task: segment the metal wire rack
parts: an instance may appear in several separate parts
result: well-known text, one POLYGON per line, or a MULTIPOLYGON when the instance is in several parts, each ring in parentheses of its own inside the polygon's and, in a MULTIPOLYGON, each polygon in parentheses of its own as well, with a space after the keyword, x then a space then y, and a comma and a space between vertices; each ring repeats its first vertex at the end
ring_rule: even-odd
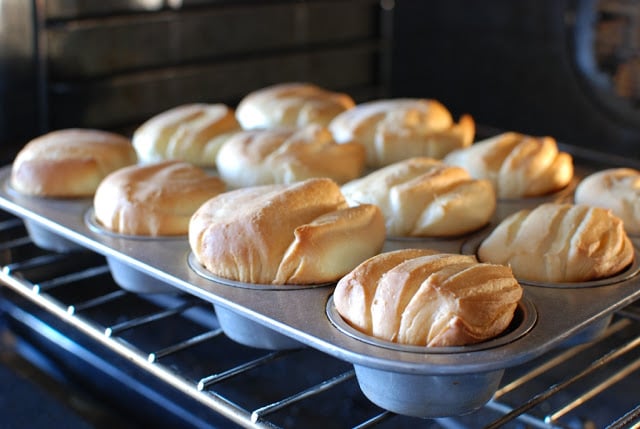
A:
POLYGON ((523 366, 507 370, 501 387, 485 407, 469 415, 452 418, 421 420, 393 414, 375 406, 359 391, 351 365, 312 349, 273 352, 245 347, 226 338, 219 327, 211 303, 183 294, 136 295, 121 289, 112 281, 104 257, 88 251, 60 254, 44 251, 31 244, 20 219, 6 215, 0 223, 1 307, 4 315, 81 359, 86 348, 92 351, 84 359, 90 367, 106 372, 96 356, 101 349, 103 357, 121 372, 129 374, 123 382, 187 425, 207 428, 221 420, 240 427, 263 428, 305 427, 310 428, 447 428, 486 427, 541 428, 640 427, 640 308, 635 304, 617 313, 605 333, 594 341, 562 347, 523 366))

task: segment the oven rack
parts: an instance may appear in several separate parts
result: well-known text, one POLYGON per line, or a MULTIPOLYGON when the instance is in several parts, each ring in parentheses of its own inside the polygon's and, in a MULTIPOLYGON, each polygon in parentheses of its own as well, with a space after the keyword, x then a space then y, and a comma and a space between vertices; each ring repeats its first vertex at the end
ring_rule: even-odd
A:
MULTIPOLYGON (((9 217, 0 224, 0 248, 2 259, 1 278, 4 302, 15 301, 14 295, 21 297, 72 330, 121 357, 136 370, 151 376, 167 389, 178 392, 190 408, 195 404, 242 427, 268 428, 289 427, 350 427, 355 428, 414 427, 523 427, 543 428, 586 427, 586 423, 605 418, 609 428, 640 427, 640 398, 631 396, 632 402, 614 415, 592 416, 594 402, 620 405, 617 390, 640 385, 640 308, 634 304, 618 312, 608 330, 596 341, 550 352, 526 365, 506 370, 502 385, 490 402, 479 411, 457 418, 422 420, 395 415, 374 406, 359 392, 352 368, 348 364, 311 349, 298 351, 272 352, 248 348, 234 343, 226 338, 218 326, 210 303, 188 295, 136 295, 121 289, 112 281, 104 257, 89 251, 65 254, 43 251, 32 244, 20 219, 9 217), (276 384, 293 384, 297 386, 282 388, 282 396, 265 394, 276 384), (193 367, 193 361, 210 364, 216 371, 193 367), (603 400, 611 392, 616 399, 603 400), (347 411, 339 410, 347 403, 347 411), (209 354, 213 347, 218 354, 209 354), (310 378, 301 381, 292 378, 310 378)), ((19 319, 36 331, 43 322, 17 305, 8 310, 4 310, 10 318, 19 319)), ((192 426, 207 426, 207 416, 191 419, 192 426)))

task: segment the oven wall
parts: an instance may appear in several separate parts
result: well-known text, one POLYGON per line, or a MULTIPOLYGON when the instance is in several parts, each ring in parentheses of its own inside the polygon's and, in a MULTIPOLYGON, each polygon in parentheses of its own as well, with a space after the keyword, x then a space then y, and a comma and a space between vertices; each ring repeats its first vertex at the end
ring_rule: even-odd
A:
POLYGON ((34 54, 36 47, 36 30, 33 24, 34 9, 32 1, 16 0, 0 0, 0 157, 4 162, 14 152, 14 148, 19 145, 26 135, 38 132, 38 118, 37 114, 38 90, 36 75, 36 58, 34 54))
POLYGON ((196 102, 224 103, 233 106, 249 91, 281 81, 309 81, 325 87, 348 92, 358 101, 386 96, 389 84, 386 69, 390 33, 388 29, 389 15, 377 0, 282 0, 278 1, 168 0, 121 0, 106 2, 99 0, 50 0, 46 1, 0 0, 1 19, 0 26, 0 125, 3 163, 10 162, 18 148, 30 138, 49 130, 73 127, 91 127, 129 133, 144 120, 159 112, 183 103, 196 102), (23 102, 19 111, 14 108, 18 98, 23 102))

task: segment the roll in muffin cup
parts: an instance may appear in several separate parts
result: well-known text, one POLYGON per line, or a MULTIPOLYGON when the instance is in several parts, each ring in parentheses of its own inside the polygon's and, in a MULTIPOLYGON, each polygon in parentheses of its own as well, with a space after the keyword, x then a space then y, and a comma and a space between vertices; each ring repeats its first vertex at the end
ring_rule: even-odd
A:
MULTIPOLYGON (((640 253, 637 246, 634 245, 634 259, 632 263, 623 270, 612 276, 588 281, 576 282, 549 282, 535 281, 516 277, 519 283, 526 287, 538 287, 556 289, 585 289, 597 287, 604 287, 629 280, 636 276, 640 271, 640 253)), ((562 347, 569 347, 593 341, 599 337, 608 327, 614 315, 608 314, 591 323, 580 331, 570 337, 559 346, 562 347)), ((477 255, 477 252, 482 242, 492 231, 486 230, 469 238, 462 246, 462 253, 477 255)))
MULTIPOLYGON (((470 413, 480 408, 488 402, 497 390, 504 374, 504 368, 467 374, 451 374, 434 372, 422 374, 374 368, 366 365, 353 364, 359 386, 366 397, 381 408, 403 415, 422 418, 448 417, 470 413)), ((479 343, 466 346, 444 347, 431 347, 400 344, 378 339, 360 332, 348 324, 340 315, 330 296, 326 308, 327 316, 332 324, 343 334, 375 346, 403 352, 430 354, 439 354, 472 353, 492 348, 497 348, 518 340, 532 329, 537 319, 537 312, 532 302, 524 296, 519 303, 511 323, 504 333, 492 339, 479 343)))

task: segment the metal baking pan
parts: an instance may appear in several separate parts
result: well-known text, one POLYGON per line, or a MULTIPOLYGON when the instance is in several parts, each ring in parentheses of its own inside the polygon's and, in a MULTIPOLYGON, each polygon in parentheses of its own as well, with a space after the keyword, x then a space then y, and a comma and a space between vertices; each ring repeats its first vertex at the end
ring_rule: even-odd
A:
MULTIPOLYGON (((372 343, 350 334, 331 320, 333 285, 311 288, 283 289, 251 289, 222 283, 200 274, 189 264, 190 249, 187 240, 166 240, 160 245, 154 240, 139 240, 103 234, 90 227, 86 220, 87 213, 91 208, 91 200, 55 200, 26 197, 11 191, 7 184, 10 166, 0 169, 0 208, 39 225, 64 238, 119 262, 173 287, 211 302, 216 309, 228 312, 302 345, 311 347, 353 364, 362 390, 375 403, 394 412, 422 417, 438 417, 471 412, 490 399, 500 380, 504 369, 527 362, 601 323, 614 312, 640 297, 640 282, 635 275, 614 283, 585 288, 551 288, 524 284, 526 305, 525 317, 517 319, 531 324, 518 336, 506 342, 480 347, 440 351, 426 349, 419 351, 372 343), (420 393, 413 395, 405 393, 399 402, 396 398, 403 391, 420 393), (424 390, 440 393, 436 398, 424 390), (450 391, 456 394, 443 395, 450 391)), ((427 240, 429 247, 449 252, 461 250, 468 237, 459 237, 449 240, 427 240)), ((589 168, 575 171, 579 179, 589 168)), ((396 239, 388 248, 401 246, 396 239)), ((419 244, 407 239, 409 247, 419 244)), ((511 209, 500 212, 506 215, 511 209)))

